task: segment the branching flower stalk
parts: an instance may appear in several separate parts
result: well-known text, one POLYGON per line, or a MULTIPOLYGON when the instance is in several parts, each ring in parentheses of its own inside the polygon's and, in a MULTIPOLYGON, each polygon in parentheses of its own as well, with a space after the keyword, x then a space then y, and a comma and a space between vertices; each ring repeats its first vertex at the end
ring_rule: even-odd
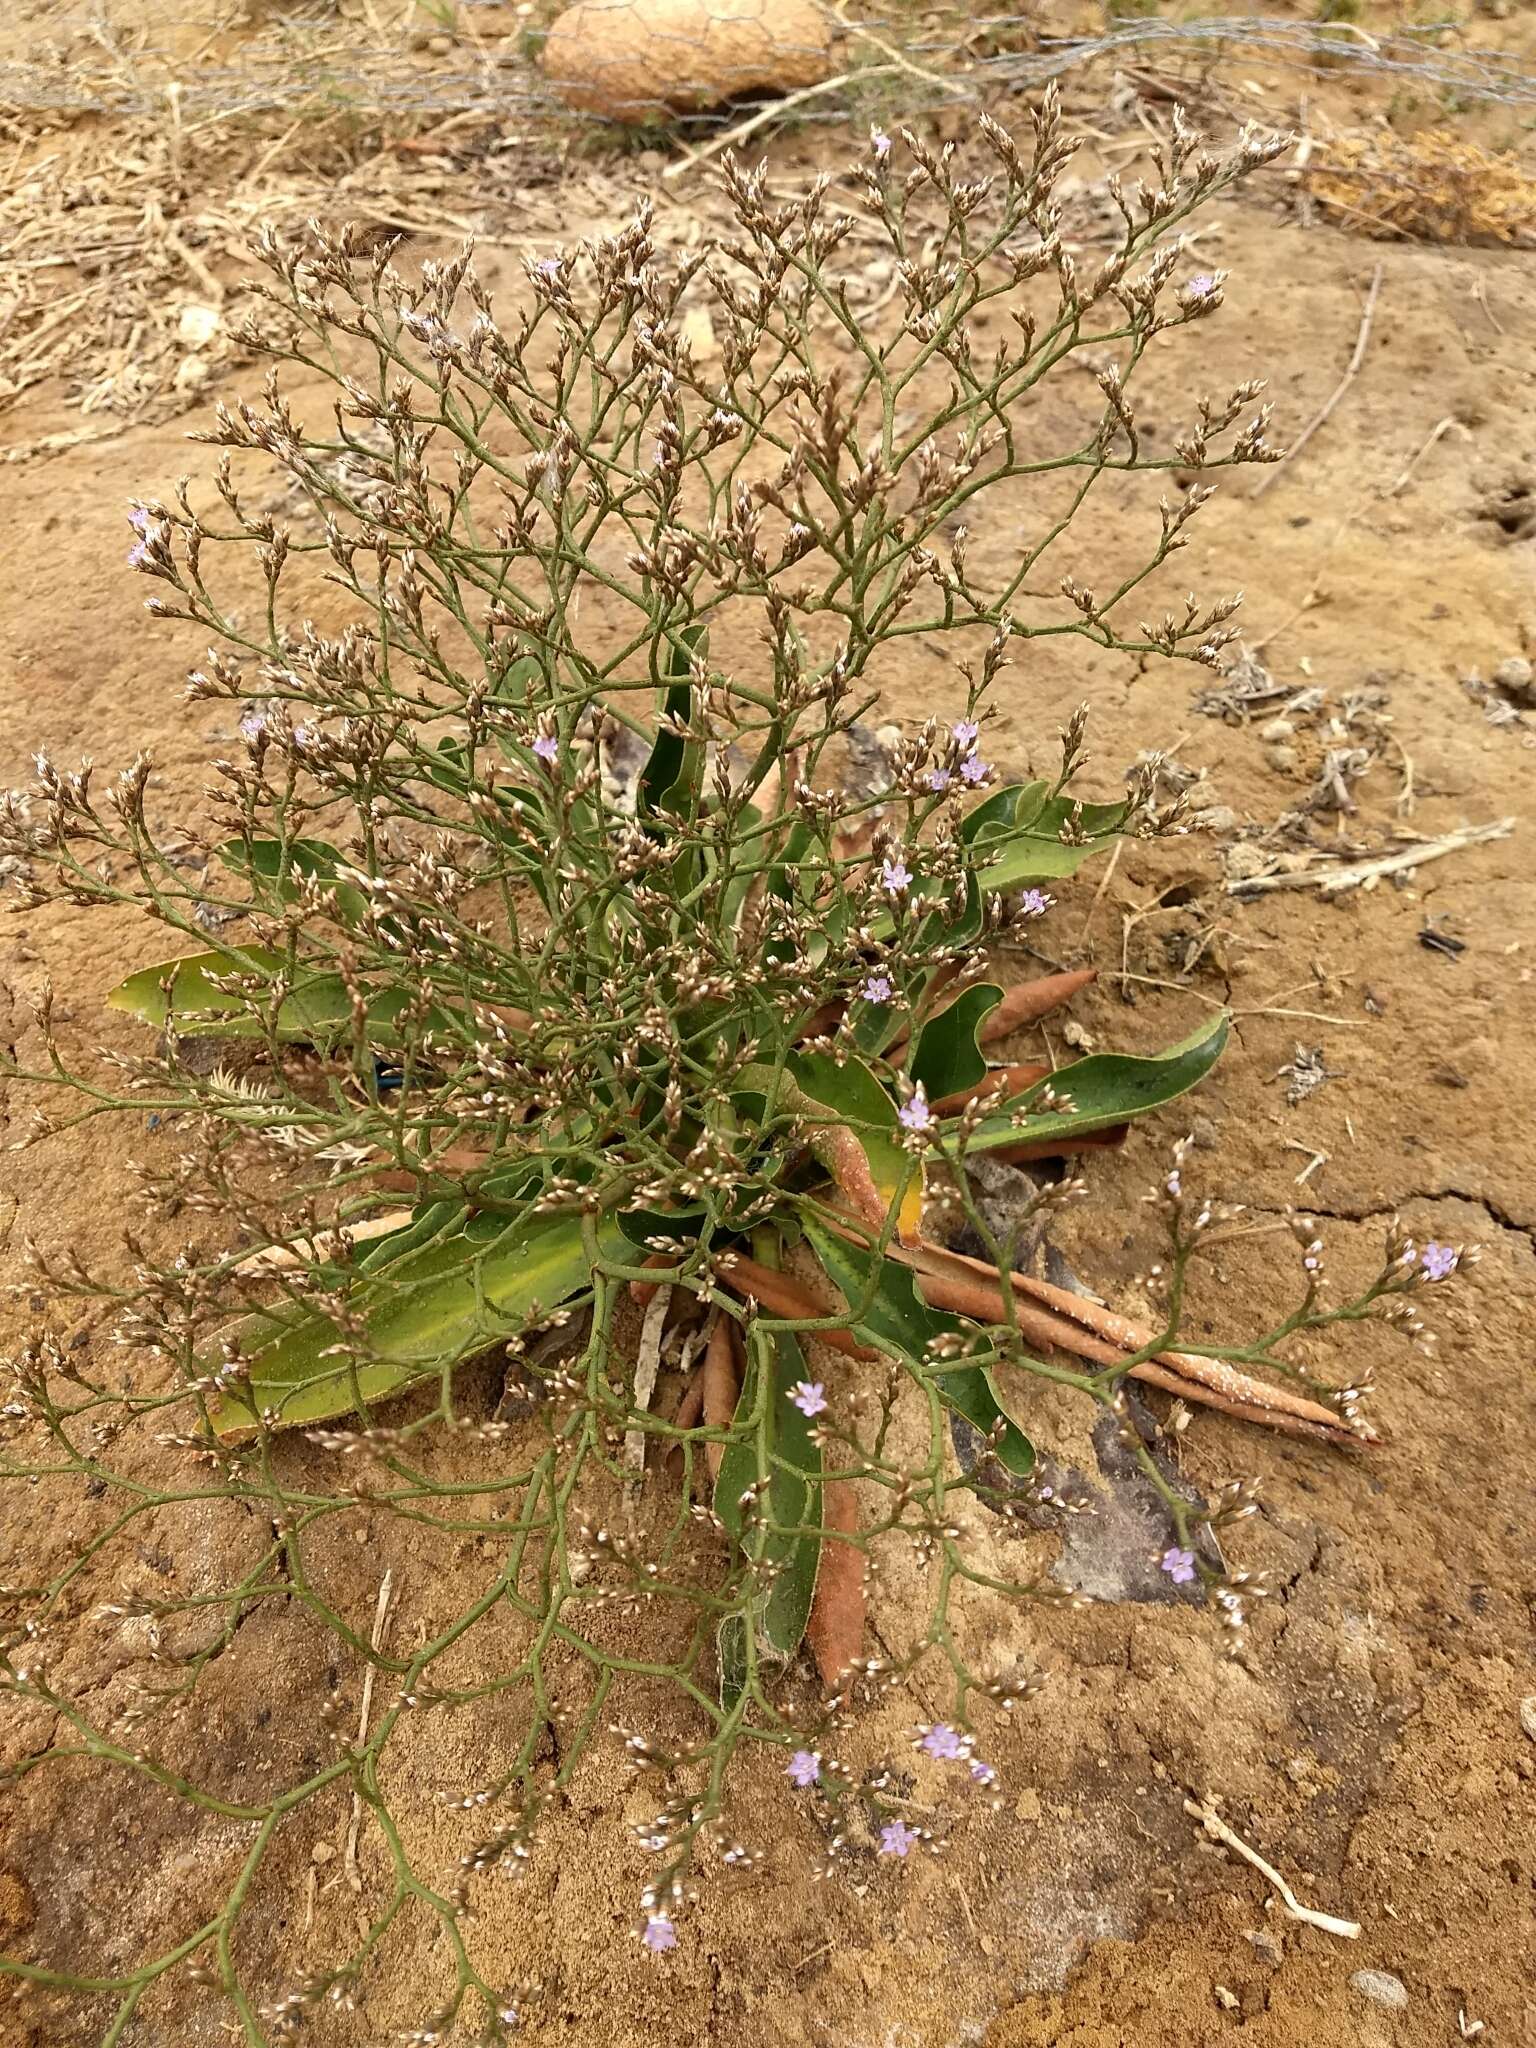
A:
MULTIPOLYGON (((1219 660, 1237 598, 1138 616, 1210 487, 1161 498, 1138 563, 1094 573, 1072 553, 1073 521, 1102 481, 1273 460, 1255 384, 1206 401, 1166 447, 1140 429, 1130 387, 1145 350, 1220 308, 1221 277, 1181 277, 1183 223, 1277 146, 1252 137, 1218 160, 1178 121, 1156 186, 1121 192, 1121 245, 1090 275, 1063 246, 1055 187, 1072 152, 1048 93, 1025 148, 983 119, 973 169, 911 135, 792 195, 727 159, 732 231, 714 247, 668 256, 649 223, 529 264, 523 308, 499 319, 466 251, 411 274, 356 232, 261 238, 263 309, 243 338, 274 361, 261 401, 217 408, 213 489, 135 505, 130 563, 157 586, 148 610, 212 637, 188 694, 239 721, 195 851, 157 827, 147 758, 107 784, 44 759, 0 819, 24 905, 132 906, 173 934, 176 950, 109 998, 151 1032, 75 1072, 39 998, 36 1055, 4 1070, 41 1094, 30 1143, 112 1115, 160 1125, 125 1273, 34 1250, 31 1282, 104 1318, 117 1366, 43 1328, 13 1361, 3 1476, 40 1491, 87 1484, 103 1515, 52 1577, 5 1587, 5 1683, 58 1716, 58 1735, 14 1774, 97 1758, 249 1838, 222 1908, 123 1974, 19 1955, 3 1966, 128 2041, 137 2014, 217 1995, 249 2043, 289 2041, 321 2004, 360 2000, 395 1922, 421 1912, 444 1930, 450 1980, 410 2040, 507 2039, 519 1999, 476 1963, 469 1909, 487 1878, 536 1858, 539 1821, 610 1726, 658 1793, 637 1932, 664 1954, 704 1868, 751 1869, 761 1853, 729 1832, 729 1785, 747 1754, 775 1756, 827 1867, 942 1847, 957 1784, 992 1795, 986 1733, 1039 1683, 1030 1668, 972 1669, 950 1619, 959 1588, 1017 1601, 1065 1596, 979 1558, 968 1516, 1070 1509, 1036 1475, 1028 1393, 1043 1377, 1112 1412, 1168 1515, 1167 1574, 1204 1587, 1236 1634, 1257 1584, 1205 1539, 1253 1508, 1247 1482, 1200 1510, 1167 1483, 1129 1415, 1126 1380, 1332 1444, 1368 1444, 1359 1387, 1332 1387, 1296 1362, 1297 1342, 1364 1315, 1402 1319, 1459 1255, 1391 1238, 1378 1278, 1347 1304, 1328 1301, 1311 1247, 1300 1308, 1248 1344, 1199 1345, 1180 1333, 1189 1269, 1229 1218, 1166 1179, 1162 1327, 1149 1330, 1019 1271, 975 1193, 980 1167, 1087 1155, 1199 1082, 1223 1049, 1225 1020, 1155 1058, 1098 1053, 1055 1071, 986 1052, 1093 979, 1061 971, 1005 988, 987 969, 1033 952, 1056 885, 1117 835, 1176 829, 1150 774, 1113 805, 1077 797, 1085 719, 1072 718, 1053 780, 1012 782, 995 766, 999 680, 1027 642, 1068 634, 1120 652, 1219 660), (302 1611, 340 1668, 321 1765, 235 1799, 174 1768, 157 1736, 267 1602, 302 1611), (113 1604, 151 1634, 150 1675, 114 1729, 50 1674, 86 1591, 155 1512, 266 1517, 271 1537, 211 1590, 113 1604), (302 1982, 257 1983, 239 1933, 277 1828, 338 1789, 356 1795, 373 1873, 362 1939, 302 1982), (483 1540, 485 1582, 453 1621, 383 1645, 315 1566, 333 1524, 483 1540), (493 1704, 519 1733, 460 1808, 471 1833, 455 1872, 421 1869, 387 1793, 386 1756, 415 1719, 493 1704), (856 1763, 860 1704, 935 1662, 949 1714, 913 1737, 933 1798, 914 1802, 895 1762, 856 1763), (904 735, 870 731, 891 654, 906 641, 954 650, 955 704, 904 735), (907 1653, 866 1653, 865 1574, 904 1547, 925 1567, 933 1604, 907 1653), (862 325, 840 266, 873 237, 893 263, 902 309, 888 336, 862 325), (695 360, 687 316, 707 308, 720 360, 695 360), (661 1685, 674 1708, 643 1732, 625 1718, 661 1685), (371 1669, 379 1707, 359 1728, 350 1689, 371 1669), (612 1621, 641 1618, 647 1651, 615 1646, 612 1621), (467 1366, 500 1360, 500 1398, 467 1366), (981 1256, 945 1240, 945 1206, 981 1256)), ((1081 1191, 1069 1178, 1038 1189, 1033 1214, 1081 1191)))

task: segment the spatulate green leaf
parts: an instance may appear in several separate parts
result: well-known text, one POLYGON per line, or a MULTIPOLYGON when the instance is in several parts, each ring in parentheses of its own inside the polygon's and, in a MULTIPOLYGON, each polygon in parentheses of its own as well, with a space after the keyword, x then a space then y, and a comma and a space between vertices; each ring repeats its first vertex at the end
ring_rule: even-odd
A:
MULTIPOLYGON (((789 1398, 792 1388, 807 1377, 803 1353, 792 1332, 755 1335, 736 1415, 738 1425, 759 1414, 757 1431, 732 1441, 724 1451, 714 1491, 714 1512, 756 1563, 767 1588, 752 1606, 754 1632, 760 1653, 781 1661, 793 1654, 804 1634, 814 1597, 820 1551, 822 1455, 810 1422, 789 1398), (741 1501, 766 1472, 769 1484, 759 1511, 744 1515, 741 1501)), ((746 1660, 743 1642, 723 1637, 719 1643, 721 1696, 728 1704, 745 1682, 746 1660)))
MULTIPOLYGON (((336 1355, 343 1333, 322 1310, 285 1301, 247 1318, 233 1335, 250 1366, 249 1391, 229 1392, 214 1404, 213 1423, 221 1436, 250 1435, 263 1415, 277 1428, 309 1424, 352 1411, 361 1401, 371 1405, 527 1326, 539 1315, 550 1312, 589 1284, 591 1265, 581 1216, 559 1214, 513 1223, 485 1215, 470 1216, 378 1271, 358 1275, 347 1304, 364 1326, 363 1363, 353 1369, 336 1355)), ((616 1225, 598 1225, 599 1256, 613 1256, 624 1249, 616 1225)))
POLYGON ((810 1246, 854 1313, 852 1328, 859 1340, 901 1360, 950 1407, 962 1414, 986 1435, 1003 1419, 1005 1424, 996 1455, 1013 1476, 1026 1477, 1036 1463, 1033 1444, 1004 1409, 990 1369, 980 1366, 936 1370, 930 1350, 933 1340, 944 1335, 966 1338, 975 1327, 922 1301, 910 1270, 850 1242, 809 1215, 804 1222, 810 1246))
POLYGON ((978 1043, 978 1035, 988 1016, 1002 999, 1003 991, 997 984, 979 983, 970 987, 922 1027, 917 1039, 910 1070, 914 1083, 921 1083, 931 1101, 978 1086, 987 1074, 987 1063, 978 1043))
POLYGON ((1072 1112, 1053 1110, 1030 1116, 1027 1109, 1047 1084, 1042 1082, 1013 1099, 1010 1110, 1026 1112, 1023 1121, 1014 1121, 1014 1114, 1004 1113, 984 1118, 967 1144, 970 1152, 1086 1134, 1131 1120, 1176 1100, 1203 1080, 1219 1058, 1229 1036, 1229 1020, 1223 1013, 1185 1040, 1161 1054, 1148 1057, 1109 1053, 1092 1055, 1058 1070, 1048 1079, 1052 1092, 1071 1099, 1072 1112))

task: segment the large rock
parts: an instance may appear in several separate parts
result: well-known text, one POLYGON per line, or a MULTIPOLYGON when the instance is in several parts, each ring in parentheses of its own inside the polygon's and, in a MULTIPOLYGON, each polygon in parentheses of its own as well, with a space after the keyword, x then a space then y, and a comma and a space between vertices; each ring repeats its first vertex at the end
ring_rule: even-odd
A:
POLYGON ((789 91, 819 82, 831 74, 832 29, 829 19, 812 0, 579 0, 552 24, 542 55, 542 66, 555 91, 571 108, 635 125, 672 114, 700 110, 752 89, 789 91))

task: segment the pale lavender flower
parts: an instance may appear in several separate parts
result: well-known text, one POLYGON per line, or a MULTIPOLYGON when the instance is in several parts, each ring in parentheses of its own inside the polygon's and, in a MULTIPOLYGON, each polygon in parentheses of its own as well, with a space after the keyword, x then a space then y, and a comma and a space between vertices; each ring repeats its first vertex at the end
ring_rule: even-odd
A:
POLYGON ((965 719, 954 724, 951 729, 954 740, 962 747, 969 748, 973 746, 979 736, 979 725, 975 720, 965 719))
POLYGON ((794 1752, 786 1768, 786 1773, 797 1788, 804 1789, 820 1781, 821 1758, 819 1753, 801 1749, 794 1752))
POLYGON ((891 137, 873 125, 870 131, 871 146, 876 160, 883 163, 889 156, 892 148, 891 137))
POLYGON ((532 751, 540 760, 552 765, 559 759, 559 741, 553 734, 541 733, 532 742, 532 751))
POLYGON ((1182 1184, 1180 1172, 1176 1169, 1168 1175, 1165 1184, 1167 1193, 1176 1200, 1182 1196, 1182 1184))
POLYGON ((943 793, 949 786, 952 778, 949 769, 942 767, 936 767, 928 773, 927 782, 930 792, 943 793))
POLYGON ((534 275, 548 282, 554 282, 560 278, 562 266, 559 258, 551 256, 539 260, 533 265, 534 275))
POLYGON ((1030 888, 1022 893, 1019 902, 1020 913, 1029 916, 1040 916, 1045 914, 1053 907, 1054 899, 1046 892, 1038 888, 1030 888))
POLYGON ((996 1784, 998 1775, 995 1767, 977 1758, 970 1758, 968 1765, 970 1776, 975 1782, 984 1787, 990 1787, 996 1784))
POLYGON ((860 989, 862 1000, 882 1006, 891 1002, 894 993, 892 984, 888 976, 883 973, 874 973, 867 978, 860 989))
POLYGON ((243 737, 253 742, 267 730, 267 713, 262 705, 251 705, 243 712, 239 721, 239 729, 243 737))
POLYGON ((308 722, 295 727, 293 734, 293 744, 302 751, 313 745, 318 736, 318 728, 308 722))
POLYGON ((881 876, 882 884, 888 893, 895 895, 903 893, 910 885, 912 878, 911 873, 900 856, 884 860, 881 876))
POLYGON ((968 784, 976 785, 986 780, 991 773, 991 765, 983 760, 973 751, 961 764, 960 774, 968 784))
POLYGON ((139 537, 128 550, 126 558, 129 565, 136 568, 143 566, 150 556, 148 541, 155 523, 152 515, 143 505, 133 505, 128 515, 130 525, 139 537))
POLYGON ((1172 1545, 1161 1555, 1160 1568, 1177 1584, 1191 1583, 1195 1577, 1195 1557, 1191 1550, 1172 1545))
POLYGON ((1216 275, 1209 273, 1200 273, 1188 281, 1184 288, 1184 296, 1188 299, 1199 301, 1208 298, 1219 289, 1221 281, 1216 275))
POLYGON ((1426 1278, 1431 1281, 1441 1281, 1448 1277, 1456 1268, 1459 1262, 1459 1253, 1454 1247, 1436 1242, 1430 1242, 1425 1246, 1421 1255, 1421 1265, 1426 1278))
POLYGON ((824 1384, 801 1381, 791 1389, 789 1400, 808 1418, 812 1418, 825 1411, 828 1405, 825 1395, 824 1384))
POLYGON ((887 1823, 882 1827, 879 1840, 879 1854, 905 1858, 920 1838, 917 1832, 899 1820, 887 1823))
POLYGON ((659 1954, 673 1949, 677 1942, 676 1928, 666 1913, 653 1913, 648 1916, 642 1936, 643 1943, 652 1953, 659 1954))
POLYGON ((933 1113, 927 1100, 923 1084, 919 1082, 911 1098, 899 1111, 899 1120, 908 1131, 919 1132, 927 1130, 933 1122, 933 1113))
POLYGON ((929 1727, 922 1736, 918 1745, 927 1756, 938 1761, 958 1761, 967 1758, 969 1746, 965 1737, 950 1725, 942 1723, 929 1727))

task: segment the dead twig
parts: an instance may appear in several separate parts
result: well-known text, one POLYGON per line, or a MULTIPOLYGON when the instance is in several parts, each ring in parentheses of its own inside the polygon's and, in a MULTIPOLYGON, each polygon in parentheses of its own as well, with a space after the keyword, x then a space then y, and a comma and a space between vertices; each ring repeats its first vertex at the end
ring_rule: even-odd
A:
POLYGON ((1310 421, 1279 462, 1273 466, 1250 493, 1251 500, 1262 496, 1330 416, 1359 371, 1368 344, 1374 312, 1382 277, 1382 266, 1377 263, 1369 287, 1353 352, 1343 377, 1321 409, 1310 421))
MULTIPOLYGON (((633 1392, 633 1408, 640 1416, 648 1413, 657 1380, 665 1321, 671 1305, 672 1288, 669 1283, 657 1288, 646 1309, 637 1348, 633 1392)), ((624 1445, 624 1463, 627 1480, 637 1486, 643 1476, 645 1448, 645 1429, 637 1424, 626 1431, 624 1445)))
POLYGON ((1241 896, 1285 889, 1316 888, 1327 897, 1354 887, 1371 887, 1383 875, 1405 872, 1463 849, 1510 836, 1517 821, 1511 817, 1481 826, 1464 828, 1439 839, 1416 842, 1392 853, 1338 867, 1323 867, 1236 879, 1225 884, 1227 894, 1241 896))
MULTIPOLYGON (((361 1893, 362 1882, 358 1869, 357 1854, 361 1823, 362 1803, 360 1792, 354 1789, 343 1863, 346 1880, 355 1893, 361 1893)), ((381 1652, 393 1595, 393 1568, 386 1570, 380 1584, 370 1642, 371 1649, 377 1655, 381 1652)), ((376 1668, 371 1661, 365 1673, 360 1710, 357 1743, 359 1751, 366 1745, 376 1668)))
POLYGON ((1292 1918, 1323 1931, 1347 1939, 1357 1939, 1362 1930, 1359 1923, 1317 1911, 1302 1905, 1286 1881, 1277 1870, 1230 1828, 1220 1817, 1210 1799, 1199 1802, 1187 1796, 1183 1805, 1185 1813, 1200 1822, 1206 1835, 1233 1851, 1261 1873, 1274 1887, 1286 1911, 1292 1918))

